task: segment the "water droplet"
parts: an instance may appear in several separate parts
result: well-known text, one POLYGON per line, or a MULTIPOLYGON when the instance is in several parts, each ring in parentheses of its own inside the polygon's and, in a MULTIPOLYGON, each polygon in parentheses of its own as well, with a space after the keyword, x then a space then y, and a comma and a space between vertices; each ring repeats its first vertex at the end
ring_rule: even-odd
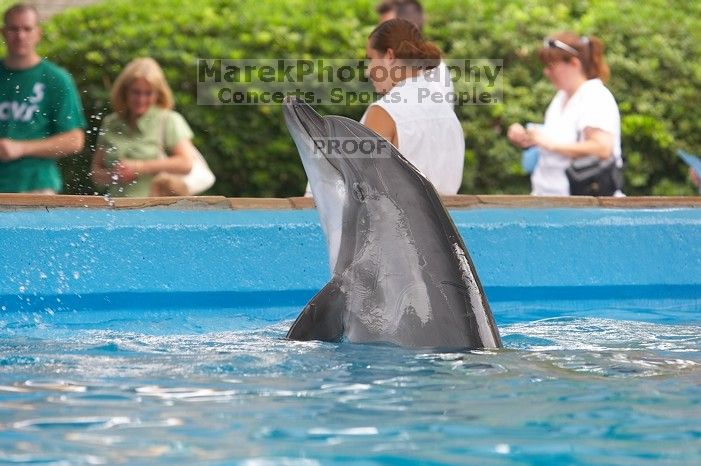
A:
POLYGON ((495 452, 501 454, 509 454, 511 451, 510 446, 507 444, 497 444, 495 447, 495 452))

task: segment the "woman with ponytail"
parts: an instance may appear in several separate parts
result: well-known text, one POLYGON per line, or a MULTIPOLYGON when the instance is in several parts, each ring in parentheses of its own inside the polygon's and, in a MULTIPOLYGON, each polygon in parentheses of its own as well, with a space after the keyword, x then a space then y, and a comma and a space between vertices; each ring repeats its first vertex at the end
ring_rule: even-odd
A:
POLYGON ((464 160, 464 133, 451 104, 445 97, 445 86, 440 80, 450 79, 432 72, 441 62, 441 52, 435 45, 425 40, 416 25, 404 19, 392 19, 381 24, 372 32, 367 43, 366 52, 369 64, 366 74, 381 97, 368 108, 361 122, 391 142, 434 186, 440 195, 456 195, 461 185, 464 160))
POLYGON ((546 39, 539 51, 539 58, 545 64, 544 73, 558 91, 546 110, 544 124, 529 126, 528 130, 518 123, 511 124, 507 136, 514 145, 523 148, 535 146, 539 149, 539 158, 531 177, 533 195, 570 195, 570 185, 565 171, 575 159, 594 155, 602 160, 614 159, 616 167, 622 168, 620 133, 620 115, 616 101, 604 84, 610 75, 603 56, 604 47, 601 40, 595 37, 579 36, 570 32, 561 32, 546 39))

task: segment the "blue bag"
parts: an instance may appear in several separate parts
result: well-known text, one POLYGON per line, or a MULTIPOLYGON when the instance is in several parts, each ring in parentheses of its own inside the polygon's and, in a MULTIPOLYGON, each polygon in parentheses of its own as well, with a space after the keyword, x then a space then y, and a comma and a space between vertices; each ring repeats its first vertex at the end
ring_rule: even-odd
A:
MULTIPOLYGON (((677 151, 677 155, 684 160, 687 165, 696 172, 698 176, 701 176, 701 159, 698 157, 691 154, 680 149, 677 151)), ((701 194, 701 184, 698 188, 698 193, 701 194)))
POLYGON ((530 174, 534 171, 539 157, 539 150, 537 146, 532 146, 522 152, 521 164, 524 171, 530 174))

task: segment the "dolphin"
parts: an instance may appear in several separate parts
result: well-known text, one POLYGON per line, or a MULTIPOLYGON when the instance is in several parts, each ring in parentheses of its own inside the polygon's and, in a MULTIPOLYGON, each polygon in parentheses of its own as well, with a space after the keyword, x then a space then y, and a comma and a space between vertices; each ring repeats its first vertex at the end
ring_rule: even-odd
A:
POLYGON ((412 348, 434 348, 473 349, 502 347, 500 335, 473 263, 460 235, 431 183, 386 140, 356 121, 338 116, 320 116, 309 105, 289 97, 283 105, 284 117, 308 176, 327 242, 332 279, 304 308, 287 333, 287 338, 294 340, 349 341, 355 343, 385 343, 412 348), (364 151, 344 152, 343 148, 365 147, 364 151), (336 144, 336 150, 329 150, 333 141, 357 144, 336 144))

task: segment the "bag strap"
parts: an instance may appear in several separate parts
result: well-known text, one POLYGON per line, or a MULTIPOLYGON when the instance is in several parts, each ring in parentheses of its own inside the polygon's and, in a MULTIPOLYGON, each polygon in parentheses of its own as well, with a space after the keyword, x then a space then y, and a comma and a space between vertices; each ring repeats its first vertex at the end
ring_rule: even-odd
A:
POLYGON ((165 158, 169 156, 166 151, 165 140, 166 122, 167 124, 168 114, 166 109, 160 119, 158 138, 158 143, 160 151, 159 158, 165 158))

